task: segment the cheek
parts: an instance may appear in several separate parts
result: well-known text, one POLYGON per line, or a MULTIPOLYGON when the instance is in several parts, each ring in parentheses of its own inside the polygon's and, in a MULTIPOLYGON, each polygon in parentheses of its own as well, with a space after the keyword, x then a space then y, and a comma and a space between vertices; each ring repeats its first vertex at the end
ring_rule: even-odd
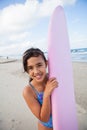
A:
POLYGON ((29 74, 27 75, 32 76, 33 72, 32 71, 27 73, 29 74))
POLYGON ((41 70, 44 72, 46 72, 47 68, 45 67, 41 70))

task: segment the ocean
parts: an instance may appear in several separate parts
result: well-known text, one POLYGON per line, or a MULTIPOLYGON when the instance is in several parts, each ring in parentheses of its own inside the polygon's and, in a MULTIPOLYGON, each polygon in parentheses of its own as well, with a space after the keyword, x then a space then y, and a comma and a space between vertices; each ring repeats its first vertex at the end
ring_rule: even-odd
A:
MULTIPOLYGON (((71 57, 73 62, 87 62, 87 48, 80 48, 76 49, 71 49, 71 57)), ((45 52, 45 56, 47 57, 47 52, 45 52)))
POLYGON ((80 48, 78 49, 71 49, 71 50, 72 61, 75 62, 73 61, 80 62, 87 62, 87 48, 80 48))
MULTIPOLYGON (((73 62, 87 62, 87 48, 80 48, 76 49, 71 49, 71 57, 73 62)), ((22 59, 22 55, 20 54, 21 55, 16 55, 4 56, 0 56, 2 58, 9 58, 18 59, 22 59)), ((44 52, 44 53, 47 59, 47 57, 48 53, 46 52, 44 52)))

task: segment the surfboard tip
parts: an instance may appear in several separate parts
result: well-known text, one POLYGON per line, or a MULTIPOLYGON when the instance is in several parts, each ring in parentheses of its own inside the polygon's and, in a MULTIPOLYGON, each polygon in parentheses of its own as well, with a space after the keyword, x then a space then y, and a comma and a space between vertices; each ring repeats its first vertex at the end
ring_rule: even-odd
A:
POLYGON ((62 11, 63 10, 63 6, 62 5, 58 5, 55 9, 55 11, 62 11))

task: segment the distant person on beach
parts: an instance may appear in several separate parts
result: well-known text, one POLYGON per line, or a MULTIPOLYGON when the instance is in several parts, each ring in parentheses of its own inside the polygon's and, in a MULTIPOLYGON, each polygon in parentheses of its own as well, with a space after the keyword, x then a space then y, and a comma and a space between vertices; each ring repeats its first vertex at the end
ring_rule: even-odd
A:
POLYGON ((27 50, 26 50, 23 55, 23 63, 24 71, 28 73, 29 75, 30 80, 29 81, 29 85, 25 86, 23 90, 23 96, 28 106, 32 112, 38 119, 38 130, 53 130, 52 118, 51 105, 51 97, 52 92, 58 85, 58 83, 55 77, 53 77, 49 79, 46 71, 47 65, 47 61, 45 57, 43 52, 40 49, 36 48, 31 48, 27 50))
POLYGON ((7 58, 8 60, 8 55, 7 58))

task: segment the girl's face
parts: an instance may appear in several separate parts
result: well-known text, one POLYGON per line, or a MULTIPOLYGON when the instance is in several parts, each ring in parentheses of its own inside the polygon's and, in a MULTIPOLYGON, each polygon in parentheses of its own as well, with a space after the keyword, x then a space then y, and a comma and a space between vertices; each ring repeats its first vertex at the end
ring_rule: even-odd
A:
POLYGON ((47 63, 45 63, 45 62, 41 55, 37 57, 32 57, 27 60, 27 71, 30 77, 31 78, 37 82, 43 82, 46 76, 46 71, 47 63))

